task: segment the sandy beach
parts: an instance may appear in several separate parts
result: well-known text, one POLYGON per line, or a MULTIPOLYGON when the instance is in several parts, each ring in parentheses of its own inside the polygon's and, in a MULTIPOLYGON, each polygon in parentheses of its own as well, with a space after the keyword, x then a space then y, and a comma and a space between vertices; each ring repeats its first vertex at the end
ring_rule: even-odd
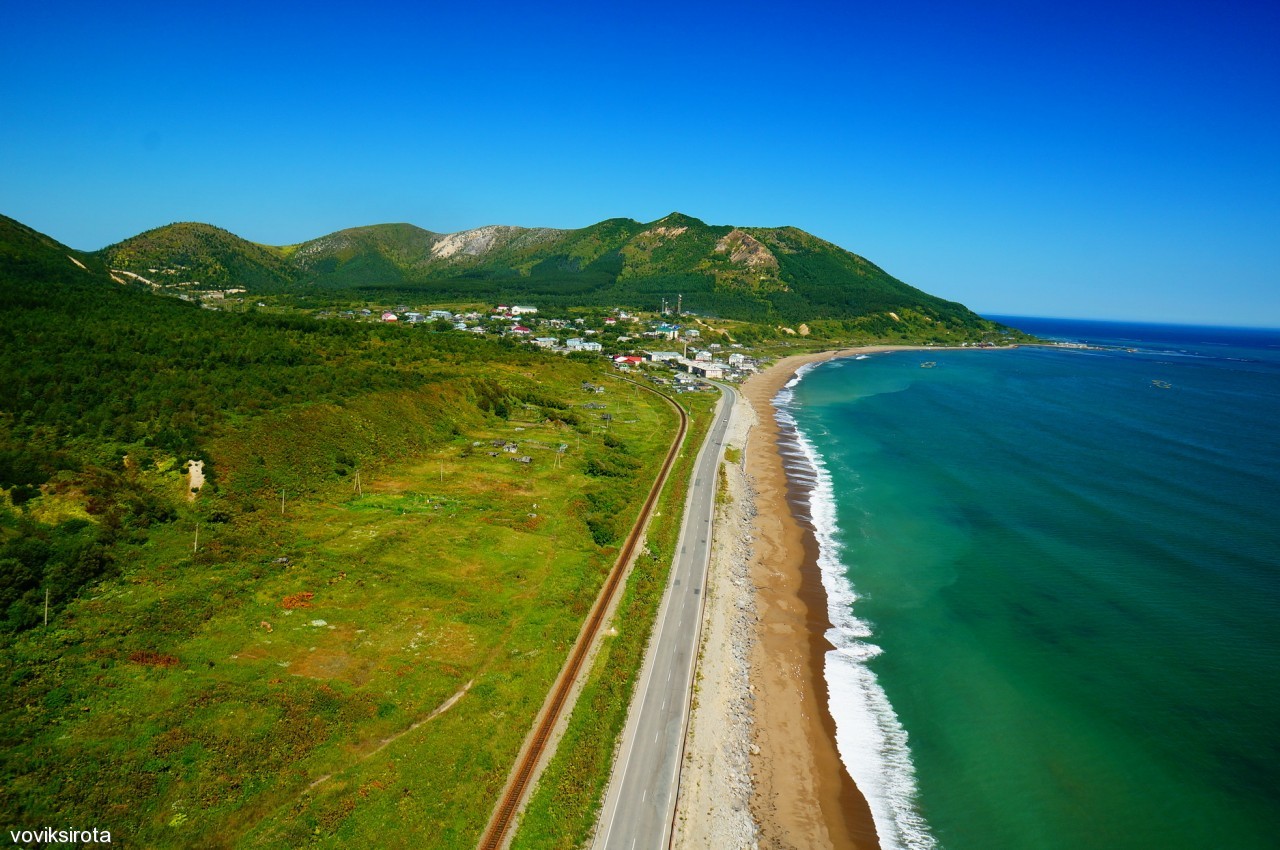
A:
POLYGON ((879 846, 870 809, 839 759, 824 674, 824 654, 831 648, 824 635, 830 626, 813 533, 792 509, 797 495, 787 478, 779 451, 772 399, 803 364, 856 354, 917 349, 905 346, 869 346, 785 358, 743 384, 726 446, 745 450, 740 464, 724 464, 727 498, 717 517, 696 703, 686 749, 676 827, 676 847, 849 848, 868 850, 879 846))
POLYGON ((778 431, 771 400, 803 364, 885 348, 879 347, 788 357, 743 384, 743 394, 754 409, 757 422, 747 446, 746 467, 756 494, 755 548, 751 571, 758 620, 750 674, 755 689, 752 811, 760 831, 760 846, 768 848, 876 848, 878 843, 869 807, 844 768, 836 748, 834 723, 827 707, 827 688, 823 672, 823 656, 831 648, 824 636, 829 626, 825 591, 817 567, 817 547, 810 530, 797 519, 793 510, 794 497, 777 448, 778 431))

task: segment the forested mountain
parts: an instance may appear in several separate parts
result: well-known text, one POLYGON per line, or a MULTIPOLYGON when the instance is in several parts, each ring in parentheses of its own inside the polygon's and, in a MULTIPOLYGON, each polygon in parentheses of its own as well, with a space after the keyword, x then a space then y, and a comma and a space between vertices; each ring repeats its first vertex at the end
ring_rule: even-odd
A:
POLYGON ((97 252, 106 264, 161 283, 194 282, 208 288, 244 287, 251 292, 354 290, 422 300, 534 300, 557 306, 617 306, 650 310, 679 293, 689 311, 743 320, 793 323, 849 319, 906 310, 951 323, 970 324, 978 318, 962 305, 937 298, 901 282, 867 260, 799 229, 714 226, 676 212, 651 223, 615 218, 576 230, 491 226, 450 234, 435 233, 407 224, 376 225, 343 230, 299 245, 271 248, 251 243, 209 225, 177 224, 155 229, 97 252))
POLYGON ((282 249, 263 246, 245 240, 223 229, 200 223, 179 223, 153 229, 95 252, 112 269, 129 272, 152 284, 172 286, 181 285, 210 289, 241 287, 254 292, 274 292, 289 288, 297 279, 296 271, 286 259, 282 249))

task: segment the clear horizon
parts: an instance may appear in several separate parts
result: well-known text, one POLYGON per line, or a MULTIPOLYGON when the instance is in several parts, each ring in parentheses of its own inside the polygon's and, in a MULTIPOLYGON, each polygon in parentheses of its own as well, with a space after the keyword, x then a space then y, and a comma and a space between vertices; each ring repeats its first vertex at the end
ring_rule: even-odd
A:
POLYGON ((8 129, 0 138, 0 211, 77 249, 92 250, 173 221, 204 221, 265 244, 290 244, 362 224, 399 220, 444 233, 491 224, 575 228, 620 215, 647 222, 676 210, 714 224, 798 227, 865 257, 913 286, 988 313, 1255 327, 1280 324, 1280 111, 1280 7, 1264 4, 1078 4, 1050 9, 994 2, 958 9, 919 1, 893 7, 723 4, 642 15, 563 5, 552 14, 511 3, 427 11, 414 4, 374 2, 352 17, 298 4, 232 4, 207 9, 145 2, 107 11, 89 3, 14 7, 0 56, 0 96, 8 129))
POLYGON ((974 311, 983 317, 1003 323, 1007 320, 1030 319, 1041 321, 1059 321, 1104 324, 1148 326, 1152 327, 1220 329, 1225 330, 1270 331, 1280 333, 1280 325, 1227 324, 1207 322, 1173 322, 1126 318, 1073 316, 1061 315, 1018 315, 1006 313, 998 310, 991 311, 974 309, 974 311))

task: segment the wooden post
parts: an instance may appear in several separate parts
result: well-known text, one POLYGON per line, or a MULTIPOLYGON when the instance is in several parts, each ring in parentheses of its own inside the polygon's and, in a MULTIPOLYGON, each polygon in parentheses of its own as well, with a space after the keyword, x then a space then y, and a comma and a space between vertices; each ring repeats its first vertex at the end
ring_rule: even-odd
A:
POLYGON ((285 511, 285 491, 282 487, 281 496, 281 514, 284 515, 285 511))
POLYGON ((193 554, 198 553, 198 535, 199 527, 196 523, 195 529, 195 533, 193 545, 193 554))

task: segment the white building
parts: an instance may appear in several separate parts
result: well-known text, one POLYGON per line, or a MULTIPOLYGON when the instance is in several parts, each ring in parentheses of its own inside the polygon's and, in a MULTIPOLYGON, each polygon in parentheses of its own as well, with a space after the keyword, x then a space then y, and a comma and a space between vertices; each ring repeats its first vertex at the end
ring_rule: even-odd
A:
POLYGON ((724 367, 718 363, 696 362, 691 365, 690 370, 693 374, 711 379, 719 379, 724 377, 724 367))
POLYGON ((512 306, 509 312, 513 315, 520 315, 535 314, 538 312, 538 308, 531 306, 512 306))

